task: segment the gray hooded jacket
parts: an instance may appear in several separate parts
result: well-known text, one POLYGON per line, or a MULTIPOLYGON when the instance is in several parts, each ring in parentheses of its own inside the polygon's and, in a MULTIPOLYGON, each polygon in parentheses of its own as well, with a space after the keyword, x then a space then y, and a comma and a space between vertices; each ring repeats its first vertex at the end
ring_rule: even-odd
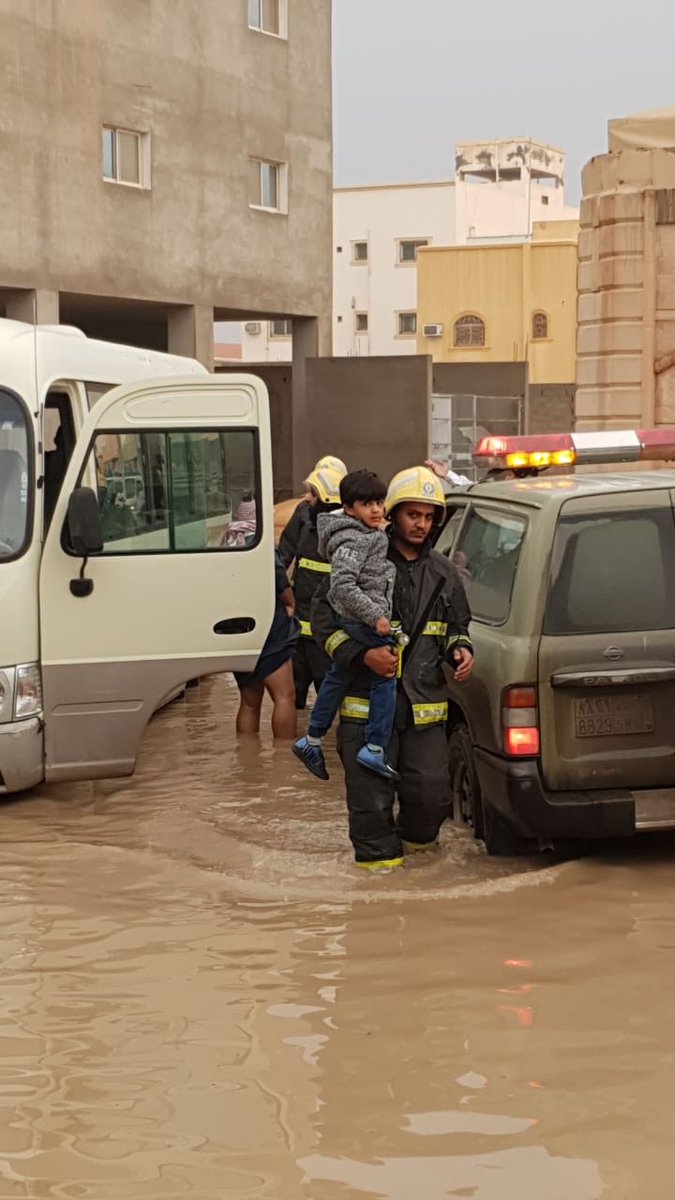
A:
POLYGON ((328 594, 329 603, 338 615, 346 620, 374 627, 380 617, 391 617, 394 585, 396 574, 395 568, 388 558, 389 539, 383 531, 369 529, 357 519, 349 516, 341 510, 333 513, 321 514, 318 518, 319 553, 331 563, 331 582, 328 594))

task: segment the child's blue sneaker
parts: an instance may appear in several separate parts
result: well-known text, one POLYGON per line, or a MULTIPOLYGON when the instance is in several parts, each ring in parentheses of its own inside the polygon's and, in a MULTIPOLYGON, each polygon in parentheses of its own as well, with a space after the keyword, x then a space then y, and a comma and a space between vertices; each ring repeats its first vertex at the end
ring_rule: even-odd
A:
POLYGON ((399 781, 401 777, 399 773, 387 762, 383 748, 365 744, 357 754, 357 762, 362 766, 393 782, 399 781))
POLYGON ((321 780, 328 780, 329 776, 326 767, 322 746, 310 744, 304 735, 295 742, 292 748, 294 754, 314 776, 321 780))

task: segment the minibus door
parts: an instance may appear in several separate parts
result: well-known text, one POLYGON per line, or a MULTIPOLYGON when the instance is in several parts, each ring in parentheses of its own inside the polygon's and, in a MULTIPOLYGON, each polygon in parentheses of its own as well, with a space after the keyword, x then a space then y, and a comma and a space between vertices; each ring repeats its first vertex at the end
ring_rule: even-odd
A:
POLYGON ((143 731, 153 712, 187 680, 216 672, 252 669, 265 641, 274 611, 274 541, 271 448, 267 391, 260 380, 251 376, 211 377, 205 375, 124 385, 107 393, 87 416, 69 465, 44 547, 40 584, 41 656, 44 698, 46 779, 52 781, 118 776, 132 773, 143 731), (76 553, 69 522, 74 489, 90 488, 85 497, 103 549, 86 560, 76 553), (132 478, 134 487, 119 487, 123 479, 132 478))

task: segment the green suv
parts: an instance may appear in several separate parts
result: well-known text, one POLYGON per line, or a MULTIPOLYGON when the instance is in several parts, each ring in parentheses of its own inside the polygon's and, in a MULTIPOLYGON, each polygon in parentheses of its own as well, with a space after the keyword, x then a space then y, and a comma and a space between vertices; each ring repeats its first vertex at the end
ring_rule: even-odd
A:
MULTIPOLYGON (((547 443, 561 445, 561 438, 486 439, 491 445, 473 457, 494 468, 510 467, 526 477, 487 480, 449 496, 447 521, 435 548, 450 557, 464 580, 472 611, 476 664, 472 680, 457 686, 447 670, 450 705, 449 751, 455 819, 470 823, 491 854, 512 854, 528 849, 675 827, 675 470, 653 470, 531 475, 525 460, 547 462, 547 443)), ((675 430, 659 431, 663 452, 644 446, 645 434, 571 435, 572 456, 551 459, 571 464, 675 457, 675 430), (627 438, 631 451, 621 450, 620 436, 627 438), (633 439, 642 439, 636 453, 633 439)))

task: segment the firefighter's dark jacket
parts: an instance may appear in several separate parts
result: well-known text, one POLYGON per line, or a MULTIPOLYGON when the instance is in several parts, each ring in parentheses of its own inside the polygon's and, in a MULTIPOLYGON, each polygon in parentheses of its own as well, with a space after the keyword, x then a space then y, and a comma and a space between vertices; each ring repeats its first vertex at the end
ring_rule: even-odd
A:
POLYGON ((280 537, 278 548, 279 555, 284 568, 288 569, 293 560, 297 558, 300 538, 304 529, 310 521, 311 507, 307 500, 302 500, 298 504, 282 533, 280 537))
POLYGON ((312 636, 311 621, 311 604, 314 596, 323 583, 330 575, 330 566, 318 553, 318 536, 316 522, 311 514, 303 526, 298 540, 293 579, 293 586, 296 602, 296 615, 301 623, 301 629, 304 636, 312 636))
MULTIPOLYGON (((455 568, 449 560, 426 544, 416 560, 410 561, 404 558, 390 542, 389 556, 397 571, 394 595, 393 622, 399 623, 405 633, 412 635, 439 581, 443 580, 443 587, 425 621, 425 626, 410 651, 403 649, 399 671, 399 688, 410 702, 416 726, 425 726, 445 721, 448 714, 447 686, 443 670, 443 662, 452 662, 454 653, 460 646, 474 652, 469 634, 470 610, 463 586, 455 568)), ((341 713, 345 720, 367 720, 371 673, 363 663, 365 648, 346 635, 326 598, 328 584, 328 580, 318 589, 311 606, 311 624, 314 637, 350 678, 341 713)))

